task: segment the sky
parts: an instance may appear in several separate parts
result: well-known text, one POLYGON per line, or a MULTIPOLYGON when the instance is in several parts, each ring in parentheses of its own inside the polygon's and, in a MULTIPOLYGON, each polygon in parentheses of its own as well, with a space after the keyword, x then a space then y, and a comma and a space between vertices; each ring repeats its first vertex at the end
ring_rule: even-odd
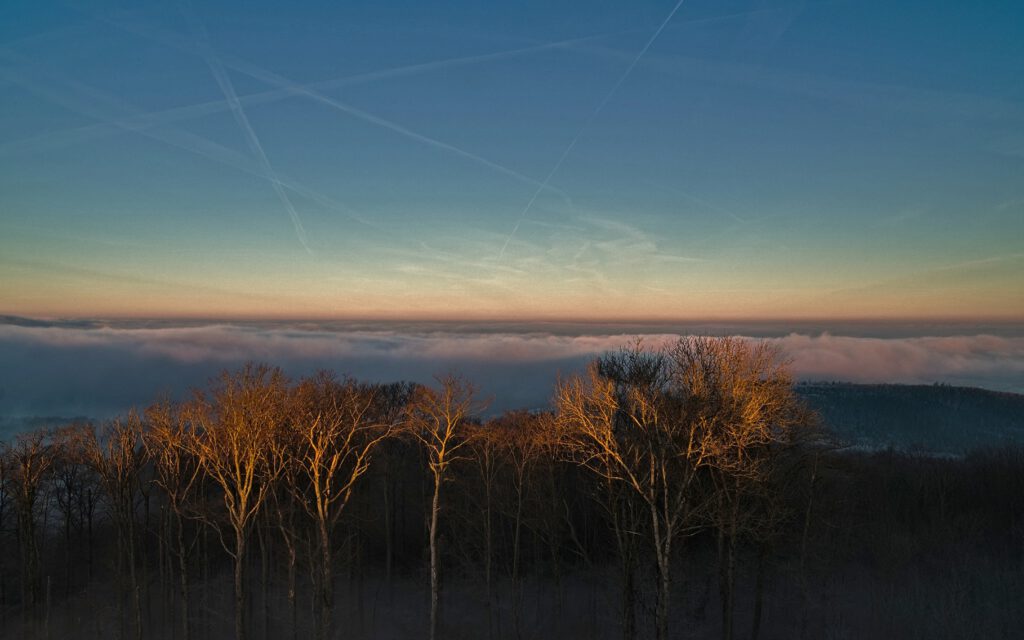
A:
POLYGON ((54 2, 5 2, 0 23, 0 313, 21 317, 108 318, 504 320, 903 319, 1022 322, 1024 313, 1024 4, 1017 2, 788 1, 726 2, 661 0, 533 2, 54 2))

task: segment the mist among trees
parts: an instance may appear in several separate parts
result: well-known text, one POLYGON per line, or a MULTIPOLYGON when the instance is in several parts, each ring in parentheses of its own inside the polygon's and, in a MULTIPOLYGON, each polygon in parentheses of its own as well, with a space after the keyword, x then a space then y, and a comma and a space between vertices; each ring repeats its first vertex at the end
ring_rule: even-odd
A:
POLYGON ((513 411, 490 417, 472 381, 453 373, 440 374, 433 384, 371 384, 325 372, 294 380, 270 365, 253 364, 225 373, 181 402, 161 398, 116 420, 52 425, 18 435, 0 450, 0 630, 10 638, 204 639, 327 638, 683 638, 1014 637, 1024 625, 1017 598, 1024 582, 1024 451, 1010 447, 954 458, 849 450, 837 446, 798 392, 779 353, 766 343, 694 336, 657 350, 638 342, 593 360, 585 371, 557 382, 550 411, 513 411))

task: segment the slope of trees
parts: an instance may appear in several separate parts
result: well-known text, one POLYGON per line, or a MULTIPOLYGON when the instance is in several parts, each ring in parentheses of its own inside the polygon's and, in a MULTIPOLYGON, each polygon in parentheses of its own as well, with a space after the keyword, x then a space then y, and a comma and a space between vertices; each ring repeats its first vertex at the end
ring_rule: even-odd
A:
POLYGON ((1024 395, 982 389, 940 385, 855 384, 843 383, 801 383, 795 388, 802 399, 820 415, 823 422, 846 442, 860 446, 882 448, 891 446, 906 450, 959 455, 980 447, 1024 444, 1024 395))
POLYGON ((4 637, 195 638, 353 637, 510 638, 545 637, 667 638, 684 637, 1012 637, 1024 620, 1011 595, 1024 586, 1024 454, 1015 449, 976 453, 960 459, 917 458, 892 451, 854 454, 831 447, 796 391, 778 354, 762 344, 727 338, 686 338, 661 351, 635 344, 595 360, 585 372, 562 379, 553 392, 553 410, 487 416, 471 382, 451 374, 430 385, 368 384, 323 373, 292 381, 280 369, 256 364, 226 373, 182 402, 164 401, 104 424, 75 423, 21 434, 0 449, 0 631, 4 637), (969 626, 955 616, 985 620, 969 626))

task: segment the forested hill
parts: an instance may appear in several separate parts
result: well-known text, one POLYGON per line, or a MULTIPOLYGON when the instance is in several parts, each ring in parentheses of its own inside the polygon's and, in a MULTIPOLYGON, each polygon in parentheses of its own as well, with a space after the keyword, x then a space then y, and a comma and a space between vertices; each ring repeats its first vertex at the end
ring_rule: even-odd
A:
POLYGON ((1024 395, 986 390, 977 388, 939 385, 854 384, 850 383, 803 383, 797 386, 798 391, 821 416, 825 424, 843 441, 870 447, 893 447, 901 449, 939 453, 960 453, 979 448, 1000 446, 1009 442, 1024 443, 1024 395))

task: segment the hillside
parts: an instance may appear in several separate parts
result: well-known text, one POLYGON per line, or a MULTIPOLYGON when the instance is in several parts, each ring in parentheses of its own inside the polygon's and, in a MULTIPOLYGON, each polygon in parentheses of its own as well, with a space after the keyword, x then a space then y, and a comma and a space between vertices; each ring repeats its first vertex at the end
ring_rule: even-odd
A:
POLYGON ((900 449, 944 453, 961 453, 978 448, 998 446, 1011 442, 1024 443, 1024 395, 975 388, 940 385, 853 384, 848 383, 803 383, 797 386, 798 391, 821 416, 825 424, 843 441, 862 446, 879 447, 893 446, 900 449))

